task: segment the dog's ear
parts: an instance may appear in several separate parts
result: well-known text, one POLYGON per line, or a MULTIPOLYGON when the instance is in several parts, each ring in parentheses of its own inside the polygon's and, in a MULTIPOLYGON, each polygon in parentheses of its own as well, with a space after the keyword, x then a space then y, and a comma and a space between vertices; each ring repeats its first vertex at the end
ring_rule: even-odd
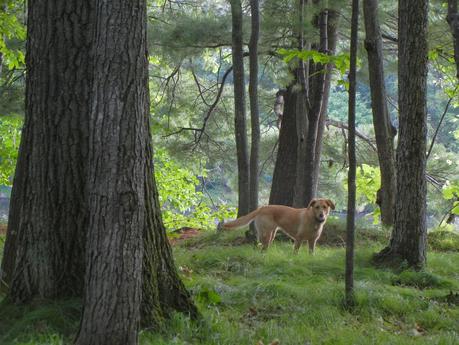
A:
POLYGON ((333 210, 335 209, 335 205, 334 204, 330 199, 327 199, 325 200, 329 207, 333 210))
POLYGON ((316 205, 314 204, 318 201, 316 199, 312 199, 309 204, 308 207, 308 208, 313 207, 316 205))

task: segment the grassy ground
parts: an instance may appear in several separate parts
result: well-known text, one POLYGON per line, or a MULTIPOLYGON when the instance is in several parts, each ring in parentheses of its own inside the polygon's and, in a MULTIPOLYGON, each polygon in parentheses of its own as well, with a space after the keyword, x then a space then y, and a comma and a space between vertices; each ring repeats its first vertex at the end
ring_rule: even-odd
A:
MULTIPOLYGON (((371 254, 382 247, 374 241, 385 241, 387 233, 375 231, 360 231, 357 250, 355 275, 357 305, 351 310, 346 310, 342 305, 344 286, 343 282, 344 248, 320 245, 315 256, 309 256, 305 249, 294 257, 290 243, 276 243, 265 254, 249 245, 240 244, 241 231, 221 235, 205 234, 176 246, 174 250, 177 263, 186 284, 192 292, 203 315, 202 322, 194 323, 181 315, 175 315, 162 336, 143 331, 139 340, 145 345, 194 344, 280 344, 284 345, 331 344, 459 344, 459 307, 446 297, 450 291, 459 291, 459 251, 430 251, 428 257, 428 266, 424 272, 398 271, 376 269, 370 265, 371 254)), ((20 308, 4 304, 0 306, 0 344, 57 344, 70 343, 77 329, 80 306, 79 301, 73 300, 43 305, 39 304, 20 308)), ((342 237, 341 226, 330 224, 329 243, 339 244, 342 237)), ((452 241, 450 237, 442 235, 438 241, 441 246, 452 241)))

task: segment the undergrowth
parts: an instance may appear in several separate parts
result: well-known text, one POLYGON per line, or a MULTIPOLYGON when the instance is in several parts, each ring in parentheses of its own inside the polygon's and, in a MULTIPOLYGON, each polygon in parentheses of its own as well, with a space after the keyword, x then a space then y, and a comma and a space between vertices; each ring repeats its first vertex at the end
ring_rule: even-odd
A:
MULTIPOLYGON (((338 222, 331 221, 328 228, 330 240, 318 246, 316 254, 311 257, 303 247, 298 255, 293 255, 291 243, 276 241, 268 251, 262 253, 259 248, 244 243, 242 231, 203 234, 174 247, 176 262, 182 278, 192 294, 203 316, 201 322, 192 322, 185 315, 174 314, 163 334, 141 331, 140 345, 196 344, 247 345, 278 343, 282 345, 327 344, 459 344, 459 308, 448 295, 459 290, 459 252, 429 251, 427 268, 420 272, 405 270, 396 272, 386 269, 376 269, 371 264, 371 256, 387 243, 388 233, 376 227, 358 230, 355 266, 356 305, 351 311, 343 308, 344 249, 339 242, 341 231, 338 222)), ((17 307, 3 303, 0 307, 0 344, 71 344, 78 327, 80 308, 79 301, 73 300, 17 307)))

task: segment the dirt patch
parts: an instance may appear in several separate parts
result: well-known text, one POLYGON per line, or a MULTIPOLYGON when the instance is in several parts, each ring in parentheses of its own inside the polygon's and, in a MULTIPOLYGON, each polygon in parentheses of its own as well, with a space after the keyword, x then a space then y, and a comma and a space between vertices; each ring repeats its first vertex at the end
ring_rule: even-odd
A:
POLYGON ((7 224, 0 224, 0 235, 6 235, 7 228, 7 224))
POLYGON ((201 234, 201 230, 193 228, 185 227, 179 229, 174 231, 170 234, 168 234, 169 241, 171 245, 175 245, 178 243, 197 236, 201 234))

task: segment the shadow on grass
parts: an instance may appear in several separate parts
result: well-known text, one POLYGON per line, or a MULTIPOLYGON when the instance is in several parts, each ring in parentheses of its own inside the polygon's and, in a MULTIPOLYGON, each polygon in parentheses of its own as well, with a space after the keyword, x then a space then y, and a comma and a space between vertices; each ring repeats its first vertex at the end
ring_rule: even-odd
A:
POLYGON ((81 311, 81 300, 77 299, 54 301, 46 301, 46 300, 25 305, 15 305, 3 299, 0 303, 0 344, 4 345, 15 344, 42 344, 51 345, 71 342, 78 328, 81 311))

